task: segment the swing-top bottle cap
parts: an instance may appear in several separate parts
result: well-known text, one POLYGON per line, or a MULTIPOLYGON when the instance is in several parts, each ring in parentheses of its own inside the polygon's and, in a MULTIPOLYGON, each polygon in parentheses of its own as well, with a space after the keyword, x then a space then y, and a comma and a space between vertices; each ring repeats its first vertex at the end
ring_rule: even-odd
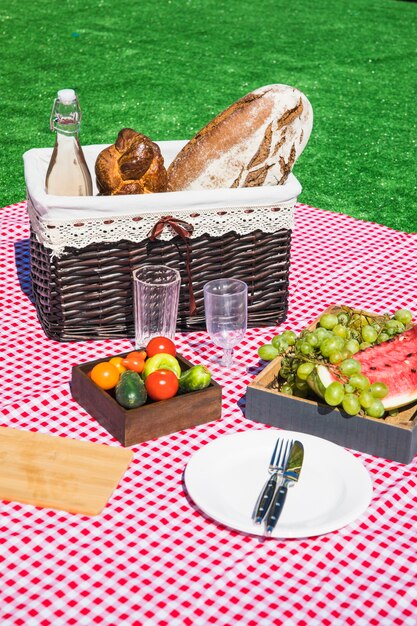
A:
POLYGON ((58 91, 57 96, 60 101, 64 104, 70 104, 76 100, 76 95, 74 90, 72 89, 63 89, 58 91))

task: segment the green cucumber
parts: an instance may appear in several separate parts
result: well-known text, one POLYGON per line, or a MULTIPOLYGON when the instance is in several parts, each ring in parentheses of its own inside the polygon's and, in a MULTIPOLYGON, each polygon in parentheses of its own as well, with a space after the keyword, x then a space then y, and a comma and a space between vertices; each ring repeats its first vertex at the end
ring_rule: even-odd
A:
POLYGON ((185 371, 179 378, 179 393, 186 393, 204 389, 209 386, 211 379, 211 373, 204 365, 196 365, 185 371))
POLYGON ((145 403, 147 399, 147 392, 143 381, 137 372, 127 370, 121 374, 118 384, 116 386, 115 394, 117 402, 122 406, 127 409, 137 408, 145 403))

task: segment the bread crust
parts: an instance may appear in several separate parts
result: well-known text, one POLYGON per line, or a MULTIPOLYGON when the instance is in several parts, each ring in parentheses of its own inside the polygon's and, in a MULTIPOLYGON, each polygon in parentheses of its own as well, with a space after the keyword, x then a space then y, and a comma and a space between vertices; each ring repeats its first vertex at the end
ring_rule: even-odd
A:
POLYGON ((168 190, 172 191, 209 188, 238 187, 284 184, 296 161, 302 152, 311 133, 313 118, 312 108, 305 95, 295 88, 284 85, 275 84, 266 86, 251 92, 233 104, 213 119, 187 143, 168 168, 168 190))
POLYGON ((158 145, 148 137, 129 128, 124 128, 119 133, 115 143, 101 151, 96 160, 95 168, 97 185, 100 195, 118 195, 163 192, 167 190, 167 173, 164 165, 164 161, 158 145))

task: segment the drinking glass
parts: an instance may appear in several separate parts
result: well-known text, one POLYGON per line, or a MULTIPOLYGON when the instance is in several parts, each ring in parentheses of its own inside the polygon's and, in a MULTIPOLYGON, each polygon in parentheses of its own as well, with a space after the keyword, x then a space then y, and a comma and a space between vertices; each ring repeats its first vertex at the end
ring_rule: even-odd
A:
POLYGON ((134 313, 135 329, 135 348, 145 347, 149 340, 157 336, 162 336, 174 339, 176 328, 180 285, 181 281, 179 271, 163 265, 145 265, 140 267, 133 272, 134 313))
POLYGON ((220 365, 230 368, 233 364, 233 349, 244 337, 247 327, 247 285, 242 280, 225 278, 213 280, 205 284, 204 291, 205 314, 207 330, 215 345, 223 348, 220 365))

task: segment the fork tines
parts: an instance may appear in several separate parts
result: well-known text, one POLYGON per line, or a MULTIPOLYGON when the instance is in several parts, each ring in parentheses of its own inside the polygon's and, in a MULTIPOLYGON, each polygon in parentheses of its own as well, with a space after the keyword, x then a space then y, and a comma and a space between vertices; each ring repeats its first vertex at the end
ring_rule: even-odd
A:
POLYGON ((263 520, 267 513, 280 482, 279 479, 286 467, 293 441, 278 438, 274 447, 268 470, 271 475, 266 482, 259 495, 256 503, 254 511, 252 516, 256 524, 260 524, 263 520))

